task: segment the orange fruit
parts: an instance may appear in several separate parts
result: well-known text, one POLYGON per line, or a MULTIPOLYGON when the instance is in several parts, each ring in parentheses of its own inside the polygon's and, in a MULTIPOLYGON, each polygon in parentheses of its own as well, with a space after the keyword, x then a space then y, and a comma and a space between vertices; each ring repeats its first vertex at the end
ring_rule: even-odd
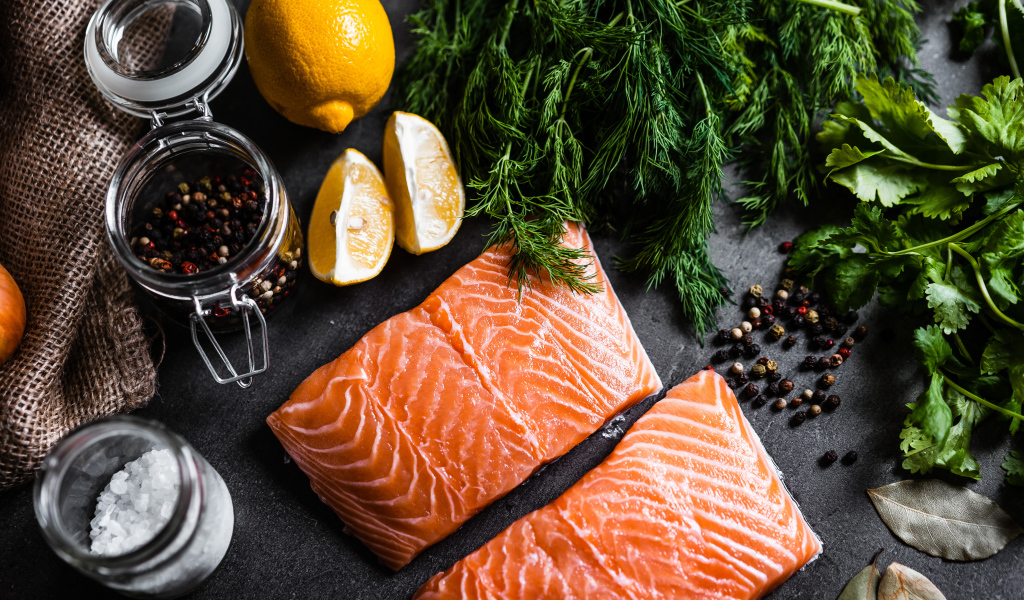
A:
POLYGON ((364 115, 375 106, 388 88, 393 73, 395 58, 393 37, 388 17, 378 0, 253 0, 246 15, 244 29, 245 50, 251 74, 260 92, 273 108, 294 123, 336 133, 343 131, 351 121, 364 115))
POLYGON ((394 242, 394 222, 392 205, 382 176, 374 164, 361 153, 353 149, 348 149, 334 161, 325 176, 314 205, 308 230, 308 258, 311 271, 318 279, 341 286, 365 281, 379 274, 390 255, 394 242))
POLYGON ((453 238, 461 223, 465 207, 465 192, 446 140, 433 124, 417 115, 395 111, 387 123, 383 143, 383 161, 389 193, 395 206, 396 230, 396 242, 404 249, 413 254, 420 254, 441 248, 453 238))

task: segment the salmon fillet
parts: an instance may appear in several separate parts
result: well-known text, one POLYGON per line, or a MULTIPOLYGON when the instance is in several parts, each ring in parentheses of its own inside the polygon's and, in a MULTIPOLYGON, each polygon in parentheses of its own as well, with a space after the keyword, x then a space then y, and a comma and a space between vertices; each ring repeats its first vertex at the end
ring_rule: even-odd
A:
POLYGON ((397 570, 535 472, 539 467, 568 451, 616 414, 661 389, 661 382, 591 250, 586 231, 568 225, 564 244, 587 249, 594 258, 591 272, 603 290, 595 295, 577 295, 537 280, 520 301, 508 284, 507 251, 494 247, 455 273, 416 308, 383 322, 337 359, 314 372, 267 421, 291 457, 308 476, 313 489, 388 567, 397 570))
POLYGON ((778 477, 773 464, 740 409, 725 380, 709 369, 676 386, 632 427, 608 458, 552 503, 516 521, 496 538, 426 583, 414 597, 418 600, 456 598, 521 599, 752 599, 767 594, 813 558, 822 547, 778 477))

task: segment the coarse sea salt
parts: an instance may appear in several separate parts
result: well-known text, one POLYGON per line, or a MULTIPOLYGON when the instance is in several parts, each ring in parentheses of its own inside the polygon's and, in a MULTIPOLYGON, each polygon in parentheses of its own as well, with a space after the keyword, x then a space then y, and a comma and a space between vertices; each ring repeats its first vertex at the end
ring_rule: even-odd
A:
POLYGON ((110 482, 99 495, 94 519, 90 523, 91 551, 95 554, 110 556, 125 554, 140 547, 152 539, 168 522, 179 495, 179 475, 177 462, 169 449, 158 449, 147 452, 137 459, 126 464, 123 469, 113 475, 110 482))

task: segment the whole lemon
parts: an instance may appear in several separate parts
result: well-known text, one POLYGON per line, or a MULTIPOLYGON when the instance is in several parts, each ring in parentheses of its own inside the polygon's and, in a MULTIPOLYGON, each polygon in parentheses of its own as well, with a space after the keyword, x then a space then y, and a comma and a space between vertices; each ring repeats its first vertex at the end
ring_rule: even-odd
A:
POLYGON ((252 76, 260 92, 273 108, 294 123, 336 133, 343 131, 351 121, 364 115, 379 101, 389 86, 393 72, 395 59, 392 31, 386 13, 378 0, 253 0, 246 15, 244 36, 247 59, 252 76))

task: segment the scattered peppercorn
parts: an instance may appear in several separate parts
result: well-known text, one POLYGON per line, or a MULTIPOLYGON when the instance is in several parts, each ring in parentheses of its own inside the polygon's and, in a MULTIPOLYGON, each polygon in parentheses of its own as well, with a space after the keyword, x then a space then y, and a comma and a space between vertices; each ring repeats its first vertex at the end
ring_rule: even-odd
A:
POLYGON ((793 317, 794 326, 797 328, 803 327, 805 323, 804 316, 798 313, 793 317))
POLYGON ((828 331, 833 332, 839 327, 839 323, 837 319, 831 316, 822 319, 822 324, 824 329, 828 331))
POLYGON ((792 251, 793 247, 793 243, 789 241, 782 241, 779 246, 779 253, 787 254, 792 251))
POLYGON ((805 400, 809 402, 812 401, 813 397, 814 390, 809 389, 805 389, 802 393, 801 397, 805 400))
POLYGON ((721 329, 717 335, 717 339, 720 343, 725 344, 729 342, 731 338, 730 331, 726 329, 721 329))
POLYGON ((783 342, 783 347, 787 349, 792 347, 798 342, 796 334, 790 334, 783 342))
POLYGON ((748 384, 749 380, 748 376, 744 373, 736 376, 736 384, 739 388, 748 384))
POLYGON ((797 426, 802 425, 806 419, 806 413, 803 411, 795 413, 791 419, 791 426, 797 426))
POLYGON ((748 358, 754 358, 760 354, 761 348, 759 344, 753 343, 750 345, 745 347, 744 352, 744 356, 748 358))
POLYGON ((770 304, 767 298, 761 297, 760 297, 756 299, 756 303, 755 306, 759 307, 757 308, 763 309, 768 306, 770 304))
POLYGON ((735 362, 732 366, 731 364, 730 372, 737 375, 744 373, 744 368, 743 364, 739 362, 735 362))
POLYGON ((792 290, 794 283, 793 279, 783 278, 779 283, 779 288, 783 290, 788 292, 792 290))
POLYGON ((731 330, 730 335, 731 339, 735 340, 739 340, 743 338, 744 333, 741 328, 735 328, 731 330))
POLYGON ((781 316, 785 308, 785 299, 776 298, 772 303, 773 312, 781 316))
POLYGON ((775 361, 771 360, 767 360, 764 366, 768 373, 776 373, 778 370, 778 365, 775 361))
POLYGON ((842 347, 844 348, 840 348, 837 352, 844 360, 848 359, 851 354, 851 349, 846 347, 842 347))
POLYGON ((821 376, 819 380, 819 385, 827 389, 834 385, 836 380, 835 375, 830 373, 826 373, 821 376))
MULTIPOLYGON (((771 313, 766 313, 761 319, 762 325, 766 327, 771 327, 775 325, 777 319, 776 319, 775 315, 771 313)), ((770 309, 772 307, 768 307, 766 310, 770 309)))
POLYGON ((797 309, 797 313, 804 316, 806 320, 806 315, 808 312, 808 310, 806 306, 799 306, 797 309))
POLYGON ((850 451, 843 457, 842 462, 848 465, 852 464, 856 462, 858 458, 857 451, 850 451))
POLYGON ((831 317, 831 310, 826 305, 820 305, 817 309, 820 318, 824 320, 831 317))
POLYGON ((769 377, 772 382, 778 382, 782 379, 782 375, 777 372, 773 372, 775 373, 770 373, 769 377))
POLYGON ((743 388, 744 395, 748 398, 752 398, 758 395, 760 391, 757 385, 753 383, 749 383, 743 388))
POLYGON ((752 330, 760 329, 762 325, 762 320, 759 318, 754 318, 749 321, 752 330))
POLYGON ((816 370, 822 371, 828 368, 830 364, 829 358, 825 357, 821 357, 817 362, 816 366, 816 370))
POLYGON ((762 356, 757 359, 756 364, 763 365, 761 366, 766 365, 769 359, 764 356, 762 356))
POLYGON ((756 307, 751 307, 747 313, 748 319, 758 319, 761 315, 761 310, 756 307))
POLYGON ((790 402, 790 405, 795 408, 797 408, 801 406, 804 400, 800 397, 795 397, 797 398, 793 398, 790 402))
POLYGON ((756 306, 757 306, 757 298, 748 295, 744 297, 741 306, 744 311, 756 306))
POLYGON ((797 311, 795 307, 790 306, 786 308, 782 316, 787 319, 795 319, 797 315, 797 311))
POLYGON ((762 286, 758 285, 752 285, 749 289, 750 295, 755 298, 760 298, 763 294, 763 290, 762 286))
POLYGON ((751 335, 747 334, 748 335, 744 335, 741 341, 744 346, 749 346, 753 344, 753 339, 751 335))
POLYGON ((760 408, 764 406, 767 402, 767 397, 763 394, 755 397, 752 402, 752 406, 755 408, 760 408))
POLYGON ((778 383, 772 382, 767 385, 766 394, 773 397, 779 396, 780 390, 778 383))
POLYGON ((821 457, 820 461, 823 466, 829 466, 838 460, 838 454, 833 450, 829 450, 821 457))
POLYGON ((868 328, 863 325, 856 327, 853 336, 856 340, 863 340, 867 336, 868 332, 868 328))
POLYGON ((824 345, 825 350, 830 349, 835 345, 835 341, 832 339, 826 339, 824 345))
POLYGON ((855 345, 855 341, 853 337, 848 337, 843 340, 842 345, 843 347, 847 348, 851 348, 855 345))
POLYGON ((734 359, 740 357, 743 351, 743 346, 739 343, 735 343, 728 351, 729 357, 734 359))
POLYGON ((830 366, 833 368, 837 368, 843 364, 843 358, 839 353, 833 354, 830 358, 830 366))
POLYGON ((817 357, 812 355, 808 355, 803 361, 801 366, 805 369, 812 369, 816 367, 817 363, 817 357))
POLYGON ((835 410, 840 404, 840 397, 837 395, 829 395, 824 403, 824 407, 829 410, 835 410))
POLYGON ((787 379, 783 379, 779 384, 779 388, 782 392, 787 394, 791 392, 794 388, 794 384, 791 380, 787 379))
POLYGON ((751 323, 747 321, 742 321, 739 327, 740 331, 744 334, 750 333, 753 329, 751 323))
POLYGON ((822 410, 820 405, 812 405, 809 410, 810 417, 811 416, 817 416, 821 414, 822 410))
POLYGON ((778 410, 782 410, 787 407, 787 401, 783 398, 779 398, 773 404, 774 408, 778 410))
POLYGON ((766 373, 766 369, 764 365, 756 364, 751 369, 751 376, 759 379, 764 377, 766 373))
POLYGON ((711 359, 713 363, 718 363, 725 362, 729 357, 727 351, 723 350, 719 350, 712 355, 711 359))
POLYGON ((805 315, 805 321, 812 324, 817 324, 819 320, 819 316, 816 310, 808 310, 805 315))
POLYGON ((810 335, 817 337, 822 335, 825 329, 821 323, 814 323, 808 328, 810 335))
POLYGON ((813 291, 809 295, 809 301, 813 304, 817 304, 821 301, 821 296, 819 292, 813 291))
POLYGON ((814 404, 820 404, 826 401, 826 392, 820 389, 816 389, 812 394, 811 403, 814 404))
POLYGON ((810 293, 810 290, 805 286, 799 286, 798 290, 800 294, 805 295, 805 296, 810 293))
POLYGON ((855 323, 858 320, 859 316, 856 311, 850 310, 846 314, 843 319, 846 324, 851 325, 855 323))
POLYGON ((781 339, 785 334, 785 329, 780 325, 774 325, 770 331, 770 335, 772 339, 777 340, 781 339))
POLYGON ((819 335, 811 338, 811 347, 816 349, 824 347, 826 339, 823 335, 819 335))

